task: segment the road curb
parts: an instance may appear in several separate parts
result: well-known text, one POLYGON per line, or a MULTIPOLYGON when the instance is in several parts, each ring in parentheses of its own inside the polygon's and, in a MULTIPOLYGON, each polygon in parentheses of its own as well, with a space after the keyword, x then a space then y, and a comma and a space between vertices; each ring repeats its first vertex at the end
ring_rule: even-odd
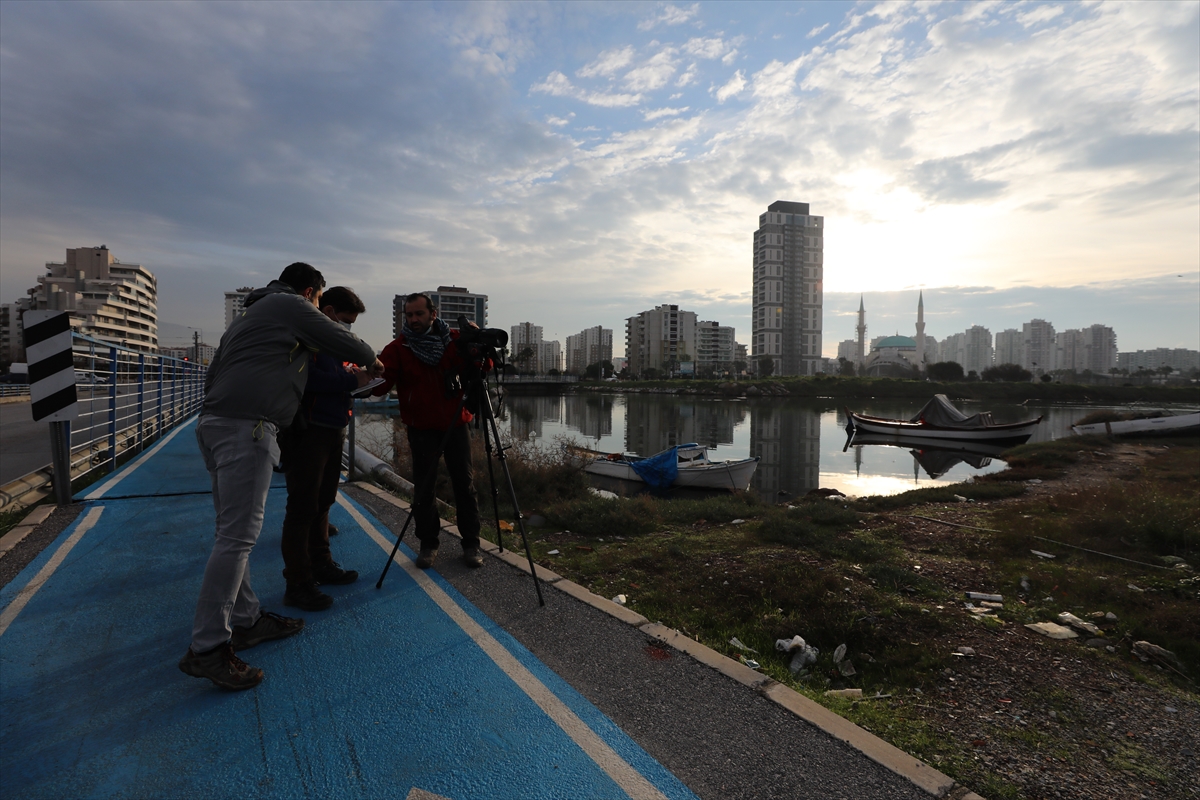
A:
MULTIPOLYGON (((868 758, 935 797, 953 800, 985 800, 978 795, 956 784, 953 779, 791 688, 724 655, 680 632, 658 623, 650 622, 643 616, 539 566, 536 573, 546 583, 608 615, 637 628, 645 634, 748 687, 780 707, 861 753, 868 758)), ((481 539, 481 550, 528 574, 528 560, 508 550, 501 552, 495 544, 481 539)), ((362 482, 350 484, 402 509, 409 509, 409 504, 373 484, 362 482)), ((458 537, 457 527, 446 524, 443 529, 458 537)))
POLYGON ((2 558, 49 517, 54 510, 56 506, 47 504, 35 508, 16 526, 0 537, 0 558, 2 558))

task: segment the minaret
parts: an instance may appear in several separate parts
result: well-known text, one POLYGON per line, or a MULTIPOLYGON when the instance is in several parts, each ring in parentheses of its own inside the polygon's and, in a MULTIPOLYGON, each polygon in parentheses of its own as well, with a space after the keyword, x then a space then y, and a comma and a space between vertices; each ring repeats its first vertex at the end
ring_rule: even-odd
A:
POLYGON ((925 371, 926 367, 925 360, 925 333, 924 335, 925 324, 923 318, 923 290, 919 296, 916 329, 916 348, 917 366, 921 371, 925 371))
POLYGON ((867 327, 865 321, 865 308, 863 302, 863 297, 860 293, 860 308, 858 312, 857 339, 857 366, 861 369, 865 363, 865 355, 867 327))

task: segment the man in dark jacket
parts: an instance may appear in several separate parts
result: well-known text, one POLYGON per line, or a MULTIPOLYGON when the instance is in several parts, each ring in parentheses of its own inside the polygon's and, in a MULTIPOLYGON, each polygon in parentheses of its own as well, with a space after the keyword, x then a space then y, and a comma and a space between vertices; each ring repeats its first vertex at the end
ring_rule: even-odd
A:
POLYGON ((215 542, 205 570, 195 614, 190 647, 178 665, 185 674, 209 679, 225 690, 249 689, 262 681, 263 671, 245 664, 234 652, 299 632, 304 621, 262 611, 250 584, 249 556, 261 530, 273 468, 278 461, 277 431, 293 422, 307 379, 310 352, 327 352, 336 358, 369 367, 371 373, 383 372, 370 346, 325 316, 317 308, 325 280, 311 265, 296 262, 285 269, 278 280, 248 295, 244 311, 226 330, 207 374, 205 400, 195 433, 211 478, 216 519, 215 542))
MULTIPOLYGON (((319 590, 318 585, 342 585, 352 583, 358 578, 358 571, 342 569, 332 558, 329 541, 329 512, 337 496, 345 434, 353 404, 352 392, 364 386, 370 379, 365 371, 344 367, 342 362, 323 352, 312 354, 309 374, 298 414, 290 428, 279 436, 281 455, 286 472, 288 495, 281 542, 287 586, 283 605, 307 611, 320 611, 332 605, 333 597, 319 590)), ((326 290, 320 298, 321 312, 330 319, 348 329, 366 309, 361 300, 351 289, 339 286, 326 290)))
POLYGON ((442 453, 454 491, 457 526, 462 537, 463 560, 470 567, 481 567, 483 563, 479 548, 480 523, 473 481, 468 424, 474 417, 461 403, 463 393, 453 380, 467 365, 456 343, 459 334, 442 321, 428 294, 414 294, 406 297, 404 322, 401 335, 386 347, 380 357, 384 367, 385 383, 373 392, 377 395, 384 394, 395 384, 401 417, 406 426, 413 464, 415 495, 412 509, 421 550, 415 564, 422 568, 431 568, 438 553, 440 525, 435 502, 434 485, 438 462, 438 449, 446 442, 442 453))

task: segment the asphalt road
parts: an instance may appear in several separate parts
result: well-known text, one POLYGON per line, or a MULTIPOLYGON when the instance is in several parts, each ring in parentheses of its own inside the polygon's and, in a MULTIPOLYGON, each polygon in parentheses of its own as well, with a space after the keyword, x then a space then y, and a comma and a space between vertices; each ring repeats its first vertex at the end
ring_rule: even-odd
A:
POLYGON ((0 404, 0 485, 6 484, 51 463, 49 423, 32 421, 29 400, 0 404))

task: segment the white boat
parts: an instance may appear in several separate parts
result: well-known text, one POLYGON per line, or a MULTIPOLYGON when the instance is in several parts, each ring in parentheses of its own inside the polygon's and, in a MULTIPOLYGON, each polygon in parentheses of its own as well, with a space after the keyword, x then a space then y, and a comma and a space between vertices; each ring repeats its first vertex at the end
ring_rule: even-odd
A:
POLYGON ((971 444, 981 444, 1015 446, 1023 443, 1029 439, 1043 417, 1016 423, 994 423, 989 411, 969 416, 963 414, 954 407, 945 395, 934 396, 918 414, 910 420, 889 419, 854 413, 847 408, 847 429, 851 436, 860 434, 881 437, 897 443, 906 443, 916 439, 969 449, 971 444))
POLYGON ((675 447, 648 458, 618 453, 606 453, 573 446, 568 447, 568 453, 585 471, 591 474, 631 481, 649 483, 639 472, 639 467, 650 461, 669 459, 669 454, 674 450, 676 472, 669 486, 738 491, 746 490, 757 467, 759 457, 714 462, 710 460, 705 446, 692 443, 675 447))
POLYGON ((1200 411, 1187 414, 1105 422, 1072 426, 1072 431, 1078 435, 1093 434, 1116 436, 1130 435, 1145 436, 1173 436, 1194 435, 1200 432, 1200 411))

